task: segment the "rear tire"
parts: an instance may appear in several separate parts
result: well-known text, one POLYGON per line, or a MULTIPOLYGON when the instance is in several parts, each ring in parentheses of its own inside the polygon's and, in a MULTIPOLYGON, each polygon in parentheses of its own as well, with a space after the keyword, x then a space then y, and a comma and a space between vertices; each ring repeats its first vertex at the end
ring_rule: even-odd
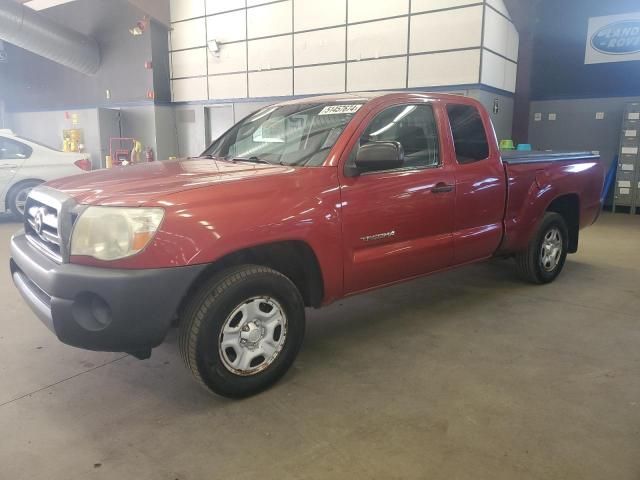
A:
POLYGON ((27 197, 30 191, 35 187, 43 182, 35 180, 31 181, 27 181, 14 185, 9 192, 7 196, 9 209, 14 216, 20 220, 24 220, 24 209, 27 197))
POLYGON ((179 347, 183 360, 194 376, 204 387, 220 395, 231 398, 247 397, 268 388, 284 375, 295 359, 302 343, 305 329, 305 317, 304 302, 296 286, 285 276, 270 268, 253 265, 245 265, 223 271, 214 276, 188 303, 182 316, 179 328, 179 347))
POLYGON ((560 214, 552 212, 546 212, 535 234, 529 243, 527 250, 516 255, 516 262, 519 275, 526 281, 537 284, 543 284, 553 282, 563 269, 568 251, 568 228, 564 219, 560 214))

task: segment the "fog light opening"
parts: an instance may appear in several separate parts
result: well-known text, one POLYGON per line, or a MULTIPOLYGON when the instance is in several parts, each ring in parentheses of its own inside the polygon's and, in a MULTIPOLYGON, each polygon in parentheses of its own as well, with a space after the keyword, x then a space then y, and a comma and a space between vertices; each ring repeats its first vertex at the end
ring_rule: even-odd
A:
POLYGON ((91 331, 98 331, 103 330, 111 324, 112 320, 112 313, 108 304, 99 296, 90 292, 83 292, 77 296, 72 307, 72 314, 76 322, 85 329, 91 331))

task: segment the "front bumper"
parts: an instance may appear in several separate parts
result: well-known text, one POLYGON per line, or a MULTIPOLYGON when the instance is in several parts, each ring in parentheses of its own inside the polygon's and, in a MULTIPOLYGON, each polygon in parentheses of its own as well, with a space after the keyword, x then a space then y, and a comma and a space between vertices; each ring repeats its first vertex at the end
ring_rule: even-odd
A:
POLYGON ((202 265, 156 269, 133 270, 100 268, 69 264, 58 264, 34 249, 22 233, 11 238, 11 253, 10 268, 14 283, 28 304, 40 319, 64 343, 85 349, 103 351, 141 352, 147 351, 161 343, 176 316, 181 302, 194 281, 206 266, 202 265))

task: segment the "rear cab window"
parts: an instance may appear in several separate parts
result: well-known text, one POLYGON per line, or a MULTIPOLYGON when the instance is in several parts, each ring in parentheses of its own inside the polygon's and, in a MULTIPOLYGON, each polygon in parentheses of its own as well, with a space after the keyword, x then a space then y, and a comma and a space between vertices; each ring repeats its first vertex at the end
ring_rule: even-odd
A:
POLYGON ((488 139, 481 115, 477 108, 471 105, 455 104, 450 104, 446 106, 451 128, 452 134, 455 147, 456 157, 459 164, 468 164, 487 159, 489 156, 489 146, 488 139))

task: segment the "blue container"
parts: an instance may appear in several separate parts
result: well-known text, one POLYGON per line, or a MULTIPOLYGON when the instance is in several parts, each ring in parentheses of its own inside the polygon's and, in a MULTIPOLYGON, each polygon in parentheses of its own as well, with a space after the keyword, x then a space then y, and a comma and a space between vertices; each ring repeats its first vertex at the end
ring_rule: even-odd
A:
POLYGON ((532 149, 532 148, 531 144, 518 144, 517 149, 519 151, 531 151, 532 149))

